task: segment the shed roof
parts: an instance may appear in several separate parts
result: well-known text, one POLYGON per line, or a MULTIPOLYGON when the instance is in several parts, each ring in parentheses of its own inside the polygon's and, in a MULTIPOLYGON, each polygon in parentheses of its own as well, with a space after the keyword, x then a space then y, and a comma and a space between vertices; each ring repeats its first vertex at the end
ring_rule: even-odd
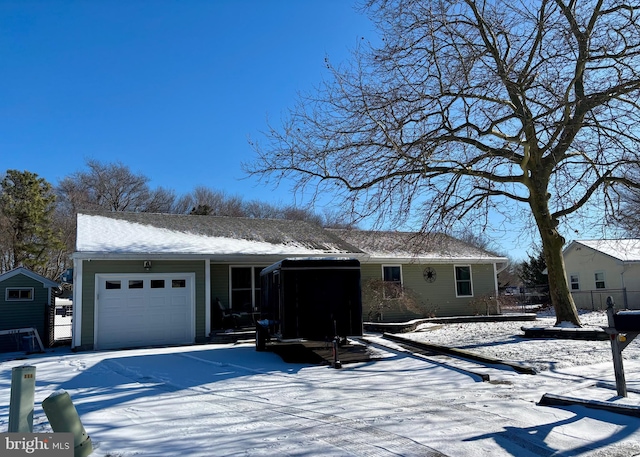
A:
POLYGON ((29 277, 29 278, 42 283, 44 287, 57 287, 60 285, 55 282, 24 267, 18 267, 5 273, 0 276, 0 282, 4 281, 13 277, 17 275, 23 275, 29 277))

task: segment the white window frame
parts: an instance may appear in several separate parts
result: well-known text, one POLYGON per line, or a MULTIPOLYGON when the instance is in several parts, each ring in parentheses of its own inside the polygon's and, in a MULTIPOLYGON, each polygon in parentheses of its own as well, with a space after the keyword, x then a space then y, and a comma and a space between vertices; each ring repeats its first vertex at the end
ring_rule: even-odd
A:
MULTIPOLYGON (((18 302, 23 302, 34 301, 35 297, 34 296, 34 287, 7 287, 5 290, 5 301, 18 302), (25 291, 29 291, 29 298, 9 298, 9 291, 18 291, 20 292, 25 291)), ((21 295, 21 293, 18 294, 21 295)))
POLYGON ((569 276, 570 281, 569 282, 570 290, 573 291, 579 291, 580 289, 580 278, 578 273, 571 273, 569 276), (574 285, 576 286, 578 287, 574 287, 574 285))
POLYGON ((234 309, 233 296, 233 291, 237 289, 233 289, 233 269, 242 268, 251 268, 251 307, 252 311, 255 311, 257 306, 255 298, 256 296, 256 292, 261 289, 261 285, 256 283, 256 269, 262 270, 267 266, 253 265, 229 265, 229 310, 239 311, 241 304, 237 304, 234 309))
POLYGON ((454 265, 453 271, 454 275, 455 293, 457 298, 472 298, 474 295, 472 266, 469 264, 464 265, 454 265), (470 291, 470 295, 463 295, 459 294, 458 287, 459 282, 466 282, 469 281, 470 291), (457 268, 468 268, 469 272, 469 279, 467 280, 458 279, 457 274, 457 268))
POLYGON ((401 264, 382 264, 381 267, 381 276, 383 284, 383 298, 386 299, 391 299, 398 298, 402 295, 403 279, 403 270, 401 264), (400 283, 399 281, 400 289, 400 295, 391 297, 391 296, 388 297, 386 293, 386 289, 384 286, 384 284, 388 282, 391 283, 396 283, 395 281, 387 280, 385 278, 385 268, 398 268, 400 275, 400 283))
POLYGON ((605 271, 595 271, 594 274, 595 289, 602 290, 602 289, 606 289, 606 278, 605 271), (602 279, 598 281, 598 275, 602 275, 602 279), (598 283, 602 283, 602 287, 598 287, 598 283))

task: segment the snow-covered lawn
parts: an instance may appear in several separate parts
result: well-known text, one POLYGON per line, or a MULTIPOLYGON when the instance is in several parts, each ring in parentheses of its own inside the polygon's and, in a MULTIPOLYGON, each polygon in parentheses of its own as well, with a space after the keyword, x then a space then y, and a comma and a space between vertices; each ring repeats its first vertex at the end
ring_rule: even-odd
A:
MULTIPOLYGON (((536 322, 448 324, 433 330, 420 329, 409 336, 533 365, 542 371, 537 375, 524 375, 505 368, 486 368, 491 377, 490 383, 442 364, 440 360, 414 356, 406 351, 373 346, 378 358, 368 363, 348 364, 339 370, 324 366, 284 363, 275 353, 256 353, 251 343, 76 353, 63 349, 0 362, 0 431, 7 431, 11 368, 26 364, 36 366, 35 431, 51 431, 40 402, 60 388, 68 391, 92 440, 95 456, 440 456, 640 456, 640 418, 577 406, 553 407, 536 405, 545 393, 640 406, 640 395, 632 391, 640 388, 640 353, 637 341, 623 351, 629 396, 621 400, 614 390, 594 386, 595 381, 614 383, 609 341, 522 340, 520 326, 552 324, 552 317, 542 317, 536 322)), ((605 325, 605 314, 592 313, 581 317, 586 324, 605 325)), ((375 335, 368 335, 373 342, 385 342, 375 335)))
MULTIPOLYGON (((438 324, 422 325, 415 332, 401 335, 414 340, 462 349, 503 360, 520 361, 534 367, 537 371, 550 370, 607 362, 612 363, 611 345, 609 341, 591 341, 543 339, 523 339, 521 327, 552 327, 555 323, 555 315, 548 313, 539 313, 535 322, 521 321, 467 323, 442 325, 438 324)), ((584 328, 601 328, 607 326, 607 315, 605 311, 581 312, 580 318, 584 328)), ((640 360, 640 337, 631 343, 623 352, 625 359, 640 360)))

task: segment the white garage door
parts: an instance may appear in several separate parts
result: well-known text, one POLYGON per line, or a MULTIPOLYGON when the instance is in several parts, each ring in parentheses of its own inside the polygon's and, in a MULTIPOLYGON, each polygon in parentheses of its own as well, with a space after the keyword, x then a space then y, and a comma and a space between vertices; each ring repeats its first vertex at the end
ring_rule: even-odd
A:
POLYGON ((106 274, 96 276, 96 289, 95 348, 102 349, 193 343, 195 336, 195 306, 194 273, 181 273, 179 274, 128 274, 124 275, 106 274))

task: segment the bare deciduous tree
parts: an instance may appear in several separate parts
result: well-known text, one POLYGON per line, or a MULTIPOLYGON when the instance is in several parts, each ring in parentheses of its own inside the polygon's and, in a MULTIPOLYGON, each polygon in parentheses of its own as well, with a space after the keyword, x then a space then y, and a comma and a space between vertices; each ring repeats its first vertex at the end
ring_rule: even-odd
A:
POLYGON ((63 179, 58 186, 58 193, 62 203, 69 207, 70 212, 75 213, 80 210, 100 210, 146 212, 162 212, 171 210, 175 200, 175 194, 170 190, 162 188, 151 190, 148 184, 150 179, 143 175, 133 173, 130 168, 121 163, 104 163, 91 159, 86 162, 88 171, 79 171, 63 179))
MULTIPOLYGON (((621 195, 620 210, 615 222, 617 227, 623 232, 624 236, 632 238, 636 238, 640 237, 640 190, 636 189, 630 189, 620 193, 621 195)), ((640 182, 640 178, 637 174, 634 179, 640 182)))
POLYGON ((203 186, 198 186, 190 193, 185 195, 179 199, 176 207, 178 213, 206 215, 228 216, 237 217, 244 216, 242 208, 243 205, 241 196, 229 196, 223 191, 216 190, 203 186))
MULTIPOLYGON (((321 225, 338 226, 337 218, 331 220, 315 213, 310 208, 301 208, 290 205, 276 205, 257 200, 245 201, 239 195, 229 195, 222 191, 215 190, 204 186, 198 186, 192 192, 181 197, 175 206, 177 213, 187 214, 210 215, 232 217, 243 217, 261 219, 279 219, 302 220, 321 225)), ((349 226, 343 222, 342 226, 349 226)))
POLYGON ((263 143, 253 143, 258 157, 244 169, 268 183, 294 178, 299 190, 336 193, 346 208, 361 216, 373 215, 402 224, 419 213, 423 230, 449 229, 461 220, 487 220, 492 211, 513 211, 513 207, 526 210, 536 224, 544 254, 557 320, 581 324, 566 281, 562 250, 565 241, 559 223, 599 202, 603 219, 616 210, 617 188, 639 186, 627 173, 638 165, 640 110, 638 104, 640 84, 640 4, 614 0, 489 0, 369 0, 364 7, 382 34, 381 46, 364 45, 355 50, 352 66, 334 67, 328 64, 331 77, 316 93, 301 98, 281 127, 270 128, 263 143))

